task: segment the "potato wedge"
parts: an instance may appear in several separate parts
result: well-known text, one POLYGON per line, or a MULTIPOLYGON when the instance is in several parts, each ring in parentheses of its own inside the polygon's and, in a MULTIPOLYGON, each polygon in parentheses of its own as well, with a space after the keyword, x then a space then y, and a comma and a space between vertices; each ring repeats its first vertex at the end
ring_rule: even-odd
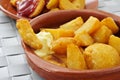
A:
POLYGON ((40 31, 50 32, 55 40, 56 39, 59 37, 59 29, 49 29, 51 28, 47 29, 49 28, 45 29, 44 28, 40 31))
POLYGON ((46 9, 51 9, 59 7, 58 6, 59 0, 49 0, 49 1, 46 6, 48 8, 46 9))
POLYGON ((66 67, 65 63, 59 58, 53 55, 49 55, 42 57, 43 59, 55 65, 62 66, 62 67, 66 67))
POLYGON ((74 19, 60 26, 60 28, 69 30, 73 30, 76 31, 77 29, 81 27, 81 26, 84 22, 82 18, 80 17, 78 17, 74 19))
POLYGON ((85 7, 85 0, 73 0, 73 2, 72 2, 76 7, 80 9, 84 9, 85 7))
POLYGON ((67 10, 78 9, 80 8, 78 8, 69 0, 59 0, 59 8, 65 10, 67 10))
POLYGON ((67 47, 67 67, 73 69, 77 69, 82 70, 87 69, 86 64, 84 57, 82 53, 82 50, 81 52, 77 45, 73 44, 69 44, 67 47))
POLYGON ((115 22, 111 17, 106 17, 108 18, 104 18, 101 22, 104 26, 105 24, 110 30, 111 28, 111 30, 113 33, 114 34, 118 32, 119 28, 115 22))
POLYGON ((109 39, 109 43, 108 44, 115 48, 117 50, 120 56, 120 38, 114 35, 111 35, 109 39))
POLYGON ((61 9, 58 8, 53 8, 49 11, 57 11, 61 9))
POLYGON ((61 29, 57 28, 59 29, 44 29, 44 31, 49 32, 53 35, 54 39, 57 39, 61 37, 73 37, 74 35, 74 31, 73 30, 61 29))
POLYGON ((66 54, 60 55, 62 54, 53 54, 54 56, 58 58, 66 65, 67 65, 67 58, 66 54))
POLYGON ((108 42, 110 35, 112 35, 112 31, 107 27, 106 27, 104 24, 101 28, 94 33, 93 34, 92 36, 95 42, 105 43, 109 43, 108 42))
POLYGON ((12 6, 16 7, 16 2, 19 0, 10 0, 10 4, 12 4, 12 6))
POLYGON ((31 18, 38 16, 37 15, 41 13, 44 8, 45 2, 45 0, 39 0, 39 1, 38 5, 33 13, 28 16, 31 18))
POLYGON ((77 45, 80 46, 88 46, 92 44, 93 44, 94 40, 92 38, 87 32, 84 31, 80 33, 75 35, 74 39, 75 39, 77 45))
POLYGON ((66 54, 67 50, 67 45, 71 43, 76 43, 74 39, 70 37, 63 37, 65 38, 60 38, 56 40, 52 43, 52 50, 57 54, 66 54))
POLYGON ((100 22, 96 17, 90 16, 86 22, 77 30, 76 29, 75 34, 81 33, 81 32, 85 31, 90 34, 94 33, 95 31, 99 29, 101 25, 100 22))
POLYGON ((85 50, 83 54, 84 54, 87 66, 88 66, 88 68, 92 70, 93 69, 101 69, 114 67, 119 65, 120 63, 120 58, 119 54, 116 49, 109 45, 101 43, 95 43, 95 44, 88 46, 85 50))
POLYGON ((41 49, 42 47, 41 41, 40 41, 34 32, 28 20, 26 19, 20 19, 18 20, 17 21, 16 26, 20 35, 25 43, 29 45, 31 47, 35 49, 41 49))

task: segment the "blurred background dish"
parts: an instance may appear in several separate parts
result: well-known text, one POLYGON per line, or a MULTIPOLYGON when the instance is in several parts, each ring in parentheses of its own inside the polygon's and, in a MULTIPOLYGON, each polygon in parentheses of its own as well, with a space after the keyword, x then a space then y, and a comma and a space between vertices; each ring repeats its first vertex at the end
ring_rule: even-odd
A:
MULTIPOLYGON (((10 4, 10 0, 1 0, 0 3, 0 9, 8 16, 16 20, 16 19, 23 18, 21 16, 17 15, 17 12, 15 8, 10 4)), ((86 0, 85 5, 86 3, 85 8, 88 9, 97 9, 98 5, 98 0, 86 0)), ((25 17, 25 18, 30 19, 30 18, 25 17)))

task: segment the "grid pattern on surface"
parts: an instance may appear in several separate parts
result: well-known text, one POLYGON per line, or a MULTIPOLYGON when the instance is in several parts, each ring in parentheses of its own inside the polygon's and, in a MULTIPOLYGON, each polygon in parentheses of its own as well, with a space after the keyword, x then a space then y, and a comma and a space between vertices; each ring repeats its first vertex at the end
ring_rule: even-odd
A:
MULTIPOLYGON (((40 77, 31 69, 26 60, 24 51, 22 47, 20 42, 20 38, 15 25, 15 21, 6 16, 1 10, 0 12, 0 80, 45 80, 40 77)), ((119 2, 120 4, 120 0, 99 0, 99 4, 98 9, 103 10, 108 12, 113 13, 120 16, 120 10, 119 6, 120 8, 119 2)))
POLYGON ((40 77, 31 69, 26 60, 24 51, 21 45, 21 43, 20 38, 15 25, 15 21, 8 17, 1 11, 0 12, 0 80, 44 80, 40 77))

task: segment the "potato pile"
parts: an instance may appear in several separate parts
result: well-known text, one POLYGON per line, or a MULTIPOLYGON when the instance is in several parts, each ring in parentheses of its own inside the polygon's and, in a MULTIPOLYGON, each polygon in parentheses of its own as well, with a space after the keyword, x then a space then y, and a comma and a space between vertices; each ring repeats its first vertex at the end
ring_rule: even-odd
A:
POLYGON ((84 9, 85 7, 85 0, 36 0, 37 1, 35 2, 35 0, 29 0, 30 1, 24 0, 10 0, 11 5, 17 9, 18 14, 26 17, 32 18, 39 15, 40 14, 50 11, 63 10, 69 10, 73 9, 71 10, 76 9, 74 10, 79 9, 84 9), (32 12, 29 14, 28 14, 30 11, 31 9, 32 12), (39 4, 35 5, 35 3, 37 3, 39 4), (33 8, 35 10, 32 11, 32 10, 33 8))
POLYGON ((85 0, 49 0, 48 4, 46 5, 47 9, 54 10, 60 10, 60 9, 64 10, 77 9, 83 9, 85 6, 85 0))
MULTIPOLYGON (((91 16, 85 23, 82 18, 83 17, 78 17, 75 19, 60 26, 59 28, 55 29, 44 29, 44 31, 49 32, 53 35, 54 39, 53 43, 52 44, 52 50, 56 53, 52 54, 55 55, 59 56, 63 55, 67 58, 63 60, 61 59, 64 64, 67 68, 78 69, 82 70, 85 69, 99 69, 108 68, 116 66, 120 64, 120 58, 119 56, 120 54, 118 45, 120 44, 120 38, 114 35, 115 34, 119 31, 119 28, 111 17, 104 18, 102 21, 100 21, 95 17, 91 16)), ((49 62, 49 57, 48 60, 49 62)), ((60 57, 59 58, 60 60, 60 57)))
MULTIPOLYGON (((68 68, 80 70, 92 69, 90 70, 97 69, 101 69, 114 67, 119 65, 120 63, 120 39, 119 37, 115 35, 119 31, 119 27, 117 25, 111 17, 107 17, 100 21, 100 20, 95 17, 91 16, 84 22, 82 18, 83 17, 78 17, 66 23, 59 26, 59 27, 55 29, 49 28, 45 28, 41 29, 41 31, 48 32, 52 35, 54 39, 51 45, 52 46, 50 49, 55 52, 46 56, 42 57, 43 59, 56 65, 62 66, 68 68)), ((19 20, 18 24, 20 22, 19 20)), ((33 47, 32 45, 31 47, 33 47)))

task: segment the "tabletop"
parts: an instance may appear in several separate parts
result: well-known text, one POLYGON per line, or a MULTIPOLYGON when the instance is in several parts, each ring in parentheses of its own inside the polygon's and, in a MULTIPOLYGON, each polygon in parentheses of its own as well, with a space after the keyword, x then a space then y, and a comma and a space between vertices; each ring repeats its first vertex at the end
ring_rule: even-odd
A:
MULTIPOLYGON (((0 80, 45 80, 43 79, 34 72, 28 64, 26 60, 25 54, 23 49, 21 45, 20 37, 17 30, 15 24, 16 26, 16 22, 12 19, 8 17, 1 11, 0 12, 0 80)), ((119 3, 120 5, 120 0, 99 0, 99 2, 98 9, 108 12, 115 14, 119 16, 120 16, 120 8, 118 7, 120 7, 119 3)))

